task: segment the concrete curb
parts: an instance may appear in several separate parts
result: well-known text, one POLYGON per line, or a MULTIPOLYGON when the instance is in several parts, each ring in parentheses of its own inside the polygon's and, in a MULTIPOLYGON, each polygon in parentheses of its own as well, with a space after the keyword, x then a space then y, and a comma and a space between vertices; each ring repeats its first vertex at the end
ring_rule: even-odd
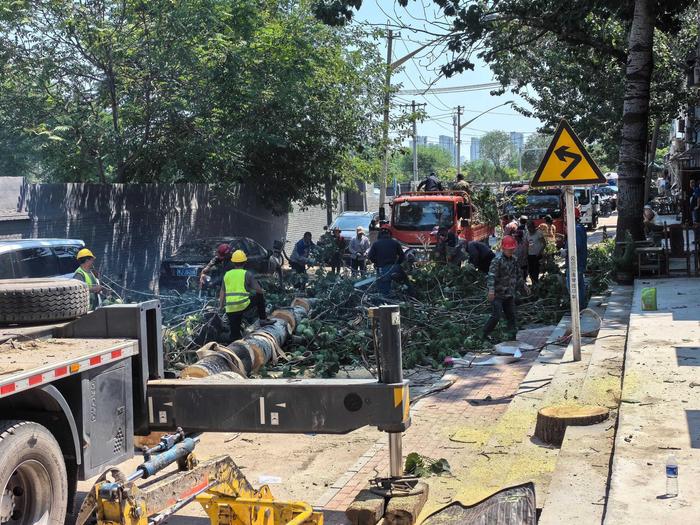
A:
POLYGON ((538 523, 542 525, 551 525, 563 523, 600 523, 603 517, 622 383, 622 373, 632 295, 632 286, 614 286, 612 291, 601 327, 593 349, 583 382, 577 395, 579 403, 605 406, 611 409, 611 417, 606 421, 596 425, 567 428, 563 444, 560 450, 554 472, 546 493, 543 510, 538 523))

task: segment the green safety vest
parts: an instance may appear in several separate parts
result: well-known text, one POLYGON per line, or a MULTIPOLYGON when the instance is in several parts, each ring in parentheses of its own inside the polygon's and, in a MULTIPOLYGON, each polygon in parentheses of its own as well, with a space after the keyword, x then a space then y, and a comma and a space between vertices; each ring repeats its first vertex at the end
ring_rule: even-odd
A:
POLYGON ((250 304, 250 298, 251 294, 245 289, 245 283, 246 269, 232 269, 227 272, 224 277, 225 301, 225 312, 232 313, 244 311, 250 304))
POLYGON ((92 287, 96 285, 95 279, 92 273, 86 271, 80 267, 78 267, 75 272, 75 274, 80 274, 84 277, 85 283, 86 283, 88 287, 92 287))
MULTIPOLYGON (((90 288, 97 285, 97 281, 93 274, 84 270, 80 266, 76 270, 74 275, 78 274, 82 275, 87 286, 90 288)), ((99 304, 98 298, 98 294, 94 293, 90 293, 90 309, 95 309, 99 304)))

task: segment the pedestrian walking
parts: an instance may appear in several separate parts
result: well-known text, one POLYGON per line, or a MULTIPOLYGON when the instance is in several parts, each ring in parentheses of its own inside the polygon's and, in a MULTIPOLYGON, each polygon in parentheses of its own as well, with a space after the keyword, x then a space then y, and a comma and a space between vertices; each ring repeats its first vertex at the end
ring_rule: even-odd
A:
POLYGON ((351 266, 353 277, 357 277, 358 272, 363 278, 366 274, 366 269, 367 259, 370 249, 370 243, 369 239, 365 234, 364 228, 361 226, 356 227, 356 235, 350 242, 350 248, 351 266))
POLYGON ((224 276, 219 298, 220 308, 224 308, 229 323, 231 340, 235 341, 241 338, 241 323, 246 312, 256 309, 261 326, 269 325, 274 322, 267 319, 264 291, 254 277, 252 273, 246 270, 247 255, 241 250, 236 250, 231 257, 232 268, 224 276))
POLYGON ((400 265, 405 259, 403 250, 399 242, 398 242, 391 237, 391 232, 386 228, 381 228, 378 239, 372 244, 368 254, 368 258, 375 266, 378 277, 376 283, 379 292, 383 295, 388 295, 391 291, 391 286, 393 278, 402 279, 406 278, 400 265))
POLYGON ((515 295, 519 290, 528 295, 529 291, 526 285, 517 259, 514 254, 517 247, 517 241, 511 236, 504 236, 501 245, 501 250, 491 262, 487 279, 488 299, 492 306, 492 312, 484 327, 483 338, 488 338, 497 325, 501 318, 505 316, 510 336, 515 337, 517 330, 515 295))
POLYGON ((525 236, 525 240, 527 247, 527 252, 528 274, 533 285, 539 281, 540 269, 540 264, 546 245, 546 241, 542 231, 536 228, 534 223, 531 219, 527 225, 525 236))

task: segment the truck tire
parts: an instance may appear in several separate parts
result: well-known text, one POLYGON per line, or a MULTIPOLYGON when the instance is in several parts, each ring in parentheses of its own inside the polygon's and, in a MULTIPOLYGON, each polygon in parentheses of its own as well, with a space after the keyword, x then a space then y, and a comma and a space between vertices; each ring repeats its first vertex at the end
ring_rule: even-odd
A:
POLYGON ((0 324, 14 324, 33 323, 73 319, 88 312, 89 304, 89 292, 87 286, 78 280, 28 279, 0 280, 0 324))
POLYGON ((37 423, 26 421, 6 420, 0 422, 0 523, 16 525, 64 525, 68 495, 67 471, 60 446, 48 429, 37 423))

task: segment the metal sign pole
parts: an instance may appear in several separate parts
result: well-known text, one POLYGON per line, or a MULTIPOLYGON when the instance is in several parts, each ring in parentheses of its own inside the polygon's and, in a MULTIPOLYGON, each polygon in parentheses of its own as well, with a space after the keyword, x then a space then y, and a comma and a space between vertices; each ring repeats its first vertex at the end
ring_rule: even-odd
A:
POLYGON ((571 186, 564 187, 567 227, 567 253, 569 276, 569 281, 571 308, 571 324, 573 348, 573 357, 574 361, 581 361, 581 338, 580 323, 578 277, 577 261, 576 240, 575 204, 574 191, 571 186))

